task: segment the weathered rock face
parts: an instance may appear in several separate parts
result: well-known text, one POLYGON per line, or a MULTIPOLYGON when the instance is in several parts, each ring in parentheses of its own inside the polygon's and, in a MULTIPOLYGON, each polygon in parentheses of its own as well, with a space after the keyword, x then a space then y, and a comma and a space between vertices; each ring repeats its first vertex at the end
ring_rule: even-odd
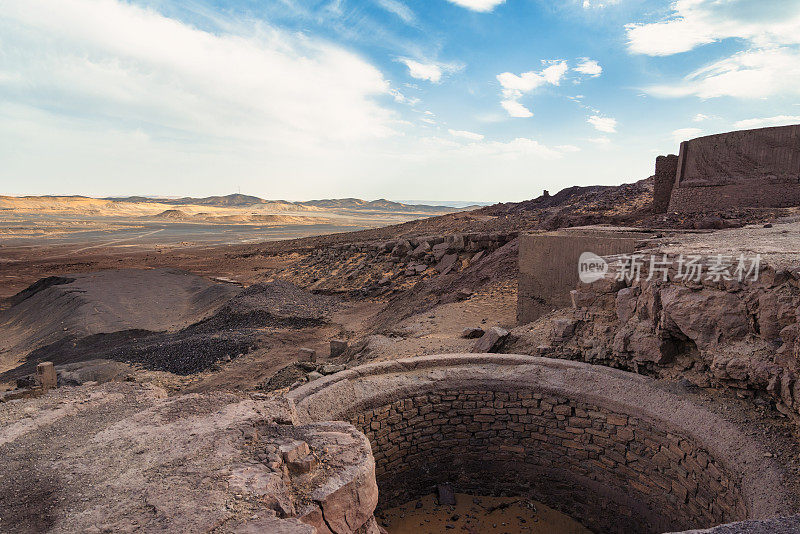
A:
POLYGON ((669 281, 656 280, 646 281, 646 272, 638 282, 622 284, 605 280, 580 287, 581 298, 573 301, 573 307, 556 312, 538 321, 515 329, 503 348, 503 352, 541 354, 604 364, 658 376, 683 377, 700 386, 734 387, 743 395, 756 395, 772 399, 781 411, 796 417, 800 410, 800 340, 798 336, 800 313, 800 273, 776 270, 766 266, 757 281, 683 282, 674 280, 675 270, 671 268, 669 281))
POLYGON ((101 386, 64 387, 32 400, 4 403, 0 415, 0 510, 0 532, 193 532, 378 534, 373 514, 378 498, 374 461, 366 436, 345 422, 298 425, 293 406, 284 399, 245 399, 229 394, 191 395, 169 398, 158 388, 126 383, 109 383, 101 386))
POLYGON ((668 211, 695 212, 740 207, 776 208, 800 205, 800 125, 795 125, 733 132, 703 137, 681 143, 680 153, 675 184, 672 190, 668 211))

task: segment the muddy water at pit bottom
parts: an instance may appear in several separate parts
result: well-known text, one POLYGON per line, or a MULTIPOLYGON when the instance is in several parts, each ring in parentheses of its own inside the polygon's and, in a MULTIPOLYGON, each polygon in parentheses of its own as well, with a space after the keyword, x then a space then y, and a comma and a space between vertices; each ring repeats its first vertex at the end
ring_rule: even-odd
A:
POLYGON ((431 494, 409 502, 397 507, 377 512, 376 517, 381 525, 391 534, 456 534, 461 532, 479 534, 589 534, 590 531, 570 517, 537 502, 513 497, 478 496, 463 494, 456 494, 456 506, 438 506, 436 496, 431 494))

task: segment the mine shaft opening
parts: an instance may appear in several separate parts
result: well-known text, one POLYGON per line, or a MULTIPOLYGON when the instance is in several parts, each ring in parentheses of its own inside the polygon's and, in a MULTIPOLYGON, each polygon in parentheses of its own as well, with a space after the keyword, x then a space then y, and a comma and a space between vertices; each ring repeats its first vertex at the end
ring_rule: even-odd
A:
POLYGON ((455 492, 474 495, 516 496, 542 503, 572 518, 594 532, 646 533, 668 532, 709 527, 751 517, 750 502, 742 488, 741 471, 729 471, 730 458, 719 458, 718 448, 696 438, 689 421, 685 431, 617 401, 619 382, 632 381, 636 388, 648 383, 644 378, 605 368, 596 383, 590 381, 571 390, 561 384, 582 379, 592 366, 563 362, 516 368, 491 365, 406 370, 387 363, 383 372, 369 369, 319 387, 298 404, 305 407, 312 396, 317 407, 332 406, 311 417, 345 419, 361 430, 371 442, 379 491, 378 517, 386 510, 436 492, 437 485, 447 482, 455 492), (608 402, 600 402, 604 396, 570 392, 585 389, 594 394, 608 380, 608 402))

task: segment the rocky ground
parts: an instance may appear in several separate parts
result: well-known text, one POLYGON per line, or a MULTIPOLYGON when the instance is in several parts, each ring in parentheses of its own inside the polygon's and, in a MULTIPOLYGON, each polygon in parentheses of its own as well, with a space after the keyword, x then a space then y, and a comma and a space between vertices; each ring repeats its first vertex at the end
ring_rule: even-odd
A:
MULTIPOLYGON (((748 416, 774 429, 775 455, 798 474, 797 451, 791 445, 800 404, 798 372, 800 288, 797 210, 733 210, 689 216, 651 213, 652 180, 617 187, 574 188, 521 203, 499 205, 371 230, 270 243, 214 247, 167 247, 157 250, 93 248, 67 257, 60 248, 3 248, 5 261, 0 264, 0 329, 0 390, 30 386, 37 362, 54 361, 62 388, 37 399, 3 403, 1 440, 3 473, 20 472, 0 493, 0 519, 24 526, 23 531, 116 531, 156 525, 166 516, 183 515, 168 483, 159 495, 147 494, 154 476, 180 485, 183 472, 202 473, 203 486, 179 488, 181 496, 202 492, 207 505, 183 526, 221 532, 234 531, 249 521, 267 521, 254 511, 252 499, 270 499, 271 510, 292 505, 294 517, 316 501, 303 492, 304 483, 280 467, 281 488, 266 471, 238 470, 243 464, 269 465, 280 433, 272 428, 260 459, 241 430, 262 413, 262 397, 363 363, 435 354, 476 351, 533 354, 612 366, 658 378, 668 387, 703 390, 718 411, 732 404, 748 416), (759 283, 750 285, 649 283, 596 285, 578 290, 574 308, 558 310, 528 325, 516 325, 517 259, 519 233, 595 223, 693 230, 656 241, 658 253, 762 252, 768 267, 759 283), (86 485, 87 457, 101 458, 103 500, 86 485), (187 435, 184 451, 167 451, 170 434, 187 435), (144 427, 141 438, 124 434, 131 417, 144 427), (331 355, 331 339, 347 341, 345 351, 331 355), (253 479, 271 489, 253 494, 253 479), (47 443, 47 458, 37 452, 36 442, 47 443), (316 351, 312 362, 301 347, 316 351), (107 525, 100 517, 116 518, 107 525)), ((315 444, 317 428, 300 440, 315 444)), ((326 469, 319 457, 314 469, 326 469)))

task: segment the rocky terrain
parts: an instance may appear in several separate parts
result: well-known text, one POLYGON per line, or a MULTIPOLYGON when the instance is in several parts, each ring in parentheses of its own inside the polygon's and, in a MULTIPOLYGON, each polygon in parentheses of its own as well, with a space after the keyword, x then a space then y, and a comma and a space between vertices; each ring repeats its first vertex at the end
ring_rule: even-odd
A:
MULTIPOLYGON (((428 392, 415 401, 414 388, 449 375, 448 369, 415 375, 415 358, 451 353, 517 354, 617 368, 653 395, 685 400, 706 414, 697 421, 721 421, 730 442, 755 444, 737 460, 749 474, 754 460, 768 461, 782 484, 792 487, 800 473, 796 447, 800 404, 800 249, 796 208, 732 208, 691 213, 653 213, 653 178, 617 187, 578 187, 519 203, 501 204, 358 231, 279 241, 218 246, 122 247, 118 246, 4 248, 0 266, 0 366, 0 421, 0 473, 14 473, 0 492, 0 526, 22 532, 110 531, 303 532, 379 532, 374 516, 385 462, 398 459, 407 438, 384 444, 383 429, 427 435, 419 421, 427 421, 454 446, 470 435, 502 462, 527 450, 516 432, 540 433, 557 461, 563 446, 593 466, 592 481, 606 480, 606 470, 640 477, 636 489, 651 506, 676 506, 707 527, 717 520, 745 519, 772 493, 765 488, 741 499, 742 479, 694 475, 694 482, 680 481, 714 449, 708 428, 701 437, 658 407, 644 411, 664 418, 672 430, 636 426, 651 416, 619 415, 578 391, 521 398, 517 390, 484 392, 485 382, 463 382, 464 391, 428 392), (571 307, 556 309, 529 324, 516 324, 519 243, 521 234, 586 225, 613 225, 648 230, 647 254, 762 254, 757 281, 678 281, 674 263, 664 279, 604 280, 574 287, 571 307), (355 402, 353 412, 330 418, 298 417, 288 399, 340 383, 344 375, 370 394, 394 388, 400 379, 369 385, 370 368, 402 360, 398 367, 413 377, 399 406, 373 406, 369 421, 355 402), (53 361, 59 387, 54 391, 41 387, 37 364, 53 361), (492 398, 494 428, 466 406, 492 398), (419 402, 439 407, 423 414, 419 402), (670 498, 654 487, 666 483, 670 498)), ((163 219, 234 217, 221 211, 264 203, 246 196, 217 199, 181 199, 166 207, 151 199, 133 199, 163 219)), ((402 208, 350 200, 304 203, 303 210, 377 210, 402 208)), ((593 367, 564 367, 564 385, 583 372, 598 390, 617 378, 593 379, 593 367)), ((564 491, 564 502, 547 504, 590 523, 573 494, 564 491)), ((355 385, 336 398, 346 404, 360 391, 355 385)), ((498 369, 495 376, 509 382, 516 372, 498 369)), ((481 360, 474 372, 480 374, 495 364, 481 360)), ((735 471, 726 459, 713 469, 735 471)), ((540 378, 550 372, 523 367, 540 378)))

